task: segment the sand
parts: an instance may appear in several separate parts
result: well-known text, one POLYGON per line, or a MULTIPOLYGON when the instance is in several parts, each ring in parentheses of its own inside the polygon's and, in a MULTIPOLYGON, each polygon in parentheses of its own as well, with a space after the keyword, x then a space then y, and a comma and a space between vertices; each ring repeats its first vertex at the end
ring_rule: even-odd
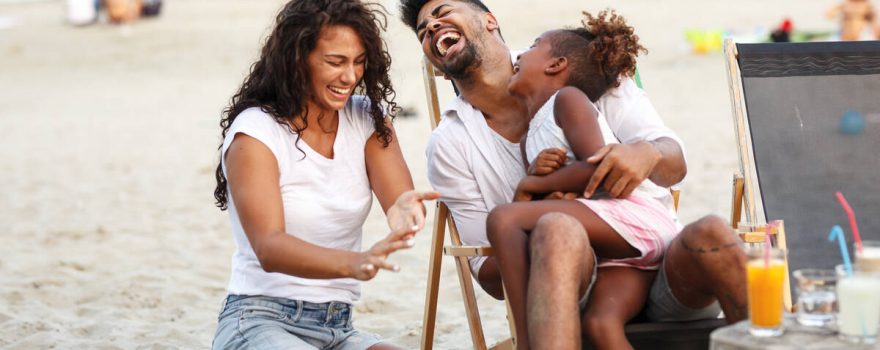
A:
MULTIPOLYGON (((77 29, 64 23, 64 1, 0 1, 0 181, 4 192, 0 201, 0 315, 0 348, 91 348, 106 349, 209 348, 227 283, 232 245, 227 214, 214 208, 212 195, 219 137, 218 116, 255 58, 280 1, 184 0, 166 2, 161 17, 124 27, 102 23, 77 29)), ((726 28, 749 34, 758 26, 771 27, 789 15, 800 28, 831 29, 835 24, 821 17, 831 0, 803 2, 798 0, 718 2, 685 0, 616 2, 601 0, 588 3, 591 11, 614 5, 629 19, 651 52, 639 64, 646 87, 658 111, 688 145, 689 175, 682 187, 681 216, 686 223, 709 213, 729 217, 731 175, 739 167, 722 54, 693 55, 683 40, 684 28, 726 28)), ((430 231, 424 231, 413 249, 392 256, 404 268, 398 273, 383 273, 363 286, 363 298, 356 304, 356 326, 410 348, 418 347, 426 283, 430 231)), ((397 130, 417 186, 426 190, 424 147, 430 133, 419 66, 421 54, 412 33, 392 17, 386 37, 394 59, 392 71, 400 105, 417 110, 417 116, 397 120, 397 130)), ((549 1, 537 6, 529 1, 490 0, 511 47, 526 47, 543 30, 577 23, 583 1, 549 1)), ((455 349, 471 347, 453 264, 448 259, 443 265, 436 348, 455 349)), ((502 304, 479 292, 487 338, 490 344, 508 335, 502 304)), ((365 244, 371 244, 387 233, 379 205, 375 205, 365 229, 365 244)))

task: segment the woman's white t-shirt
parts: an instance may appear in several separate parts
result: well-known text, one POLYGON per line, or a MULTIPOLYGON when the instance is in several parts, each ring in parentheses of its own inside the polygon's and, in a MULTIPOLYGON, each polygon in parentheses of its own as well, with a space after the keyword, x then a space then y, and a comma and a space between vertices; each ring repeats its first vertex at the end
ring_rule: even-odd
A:
MULTIPOLYGON (((328 248, 353 251, 361 251, 362 228, 372 203, 372 193, 366 170, 364 151, 366 143, 374 132, 373 121, 368 113, 369 100, 361 96, 353 96, 339 113, 338 131, 333 146, 334 159, 328 159, 312 149, 285 125, 280 124, 269 114, 256 107, 248 109, 239 114, 230 127, 224 140, 221 151, 224 156, 236 134, 242 133, 261 141, 275 156, 279 170, 279 183, 283 205, 286 232, 310 243, 328 248)), ((236 295, 259 295, 285 298, 318 303, 337 301, 351 303, 360 297, 359 281, 352 279, 307 279, 280 273, 268 273, 263 270, 242 227, 234 200, 230 194, 228 208, 236 249, 232 257, 232 265, 228 293, 236 295)), ((225 159, 221 161, 225 175, 226 171, 225 159)))

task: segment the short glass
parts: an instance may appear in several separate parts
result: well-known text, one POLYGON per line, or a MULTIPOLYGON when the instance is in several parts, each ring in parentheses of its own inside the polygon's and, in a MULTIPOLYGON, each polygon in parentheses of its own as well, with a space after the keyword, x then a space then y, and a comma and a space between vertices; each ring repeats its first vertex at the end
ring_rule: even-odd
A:
POLYGON ((796 318, 799 324, 807 326, 830 328, 835 324, 838 310, 837 301, 837 283, 838 277, 835 271, 830 269, 800 269, 793 272, 797 290, 797 314, 796 318))
POLYGON ((836 271, 839 277, 837 288, 839 310, 838 317, 838 329, 840 337, 853 343, 872 344, 877 342, 878 326, 880 322, 880 272, 860 270, 856 268, 851 275, 846 271, 843 265, 837 265, 836 271))
POLYGON ((862 250, 854 246, 855 260, 857 268, 864 271, 871 271, 880 272, 880 241, 874 240, 866 240, 862 242, 862 250))
POLYGON ((753 248, 747 250, 748 260, 746 268, 750 326, 749 333, 759 337, 777 336, 783 334, 783 286, 785 274, 785 251, 780 249, 772 248, 767 251, 763 248, 753 248))

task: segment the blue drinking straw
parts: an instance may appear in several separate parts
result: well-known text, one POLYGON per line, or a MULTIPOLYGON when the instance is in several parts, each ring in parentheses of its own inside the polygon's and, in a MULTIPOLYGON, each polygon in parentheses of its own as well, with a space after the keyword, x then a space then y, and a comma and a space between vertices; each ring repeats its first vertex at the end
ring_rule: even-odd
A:
POLYGON ((833 242, 835 238, 838 240, 839 246, 843 260, 844 267, 848 276, 853 276, 853 268, 849 256, 847 248, 843 231, 839 225, 835 225, 831 230, 829 234, 828 240, 833 242))

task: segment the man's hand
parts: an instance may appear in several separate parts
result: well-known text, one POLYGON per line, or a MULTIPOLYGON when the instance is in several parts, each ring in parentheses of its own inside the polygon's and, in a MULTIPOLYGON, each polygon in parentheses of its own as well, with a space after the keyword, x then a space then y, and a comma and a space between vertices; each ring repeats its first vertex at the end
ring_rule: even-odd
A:
POLYGON ((642 141, 632 144, 613 144, 604 146, 586 161, 591 164, 598 165, 584 191, 584 197, 589 199, 604 180, 604 187, 612 198, 623 198, 629 196, 639 184, 647 178, 661 159, 662 155, 654 146, 647 142, 642 141))
POLYGON ((541 151, 531 163, 526 174, 541 176, 549 174, 563 166, 567 160, 567 155, 565 150, 561 148, 548 148, 541 151))
POLYGON ((387 210, 386 215, 389 227, 393 230, 408 228, 413 228, 413 234, 423 228, 425 221, 425 215, 423 201, 436 199, 440 197, 440 193, 432 191, 422 192, 411 190, 401 194, 392 206, 387 210))
POLYGON ((370 280, 378 273, 379 269, 383 269, 396 272, 399 271, 399 266, 391 263, 386 260, 389 254, 401 249, 412 247, 414 243, 412 237, 416 232, 415 227, 409 227, 398 229, 393 231, 384 239, 376 243, 368 250, 359 254, 357 259, 353 262, 354 266, 350 267, 354 274, 350 277, 363 281, 370 280))

